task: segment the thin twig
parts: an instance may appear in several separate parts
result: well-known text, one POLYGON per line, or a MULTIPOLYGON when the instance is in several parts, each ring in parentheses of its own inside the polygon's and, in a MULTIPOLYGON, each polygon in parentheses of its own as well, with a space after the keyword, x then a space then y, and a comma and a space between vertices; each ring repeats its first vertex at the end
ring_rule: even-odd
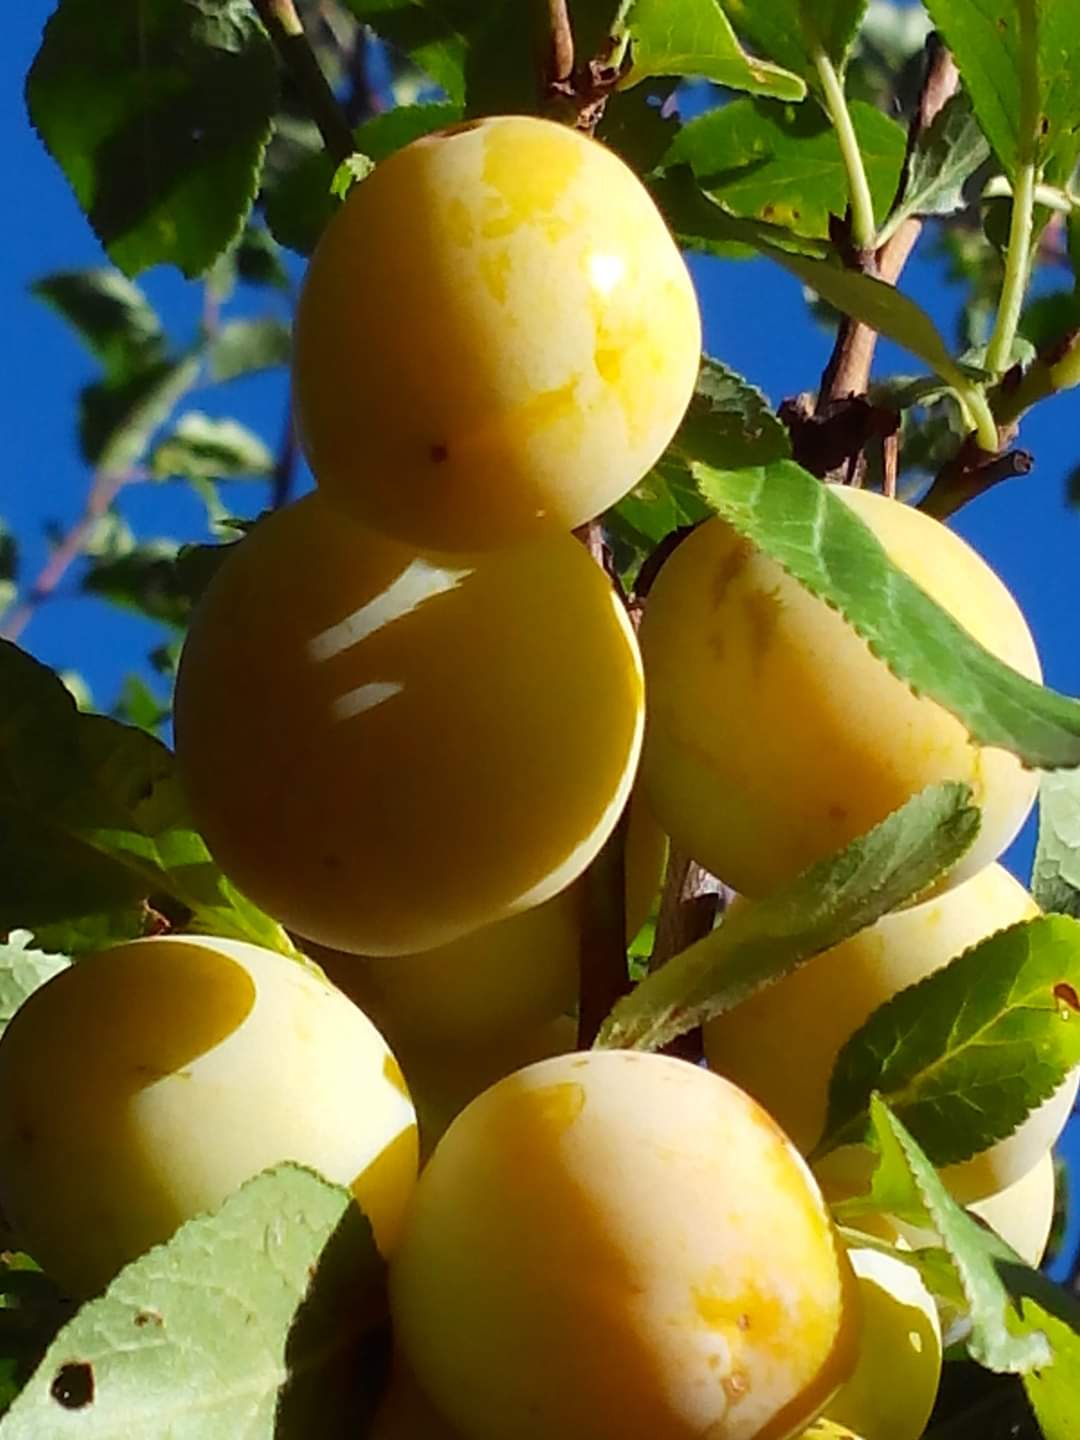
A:
POLYGON ((999 455, 989 456, 979 448, 973 437, 969 437, 956 456, 944 466, 920 502, 918 508, 937 519, 945 520, 972 500, 1003 481, 1029 474, 1035 463, 1030 452, 1020 449, 1011 450, 999 455))
POLYGON ((582 1050, 591 1046, 603 1022, 618 999, 631 989, 625 928, 625 846, 628 814, 625 810, 619 823, 584 875, 584 913, 579 954, 579 1003, 578 1045, 582 1050))
POLYGON ((309 44, 292 0, 251 0, 255 9, 271 37, 282 62, 291 76, 321 134, 328 153, 339 163, 347 158, 355 149, 351 130, 309 44))
POLYGON ((658 969, 671 958, 711 931, 718 915, 726 904, 728 892, 721 883, 673 843, 670 848, 653 949, 649 962, 650 972, 658 969))
MULTIPOLYGON (((846 317, 839 327, 833 352, 822 378, 817 407, 820 414, 836 401, 851 395, 862 395, 867 389, 878 333, 859 321, 846 317)), ((896 199, 903 194, 908 167, 919 138, 958 88, 959 75, 950 53, 935 40, 928 43, 928 68, 916 110, 909 127, 907 156, 896 199)), ((895 285, 921 233, 922 221, 913 217, 903 222, 874 256, 866 259, 862 268, 888 284, 895 285)))
POLYGON ((551 43, 548 80, 549 85, 566 84, 574 74, 575 52, 573 33, 568 11, 567 0, 548 0, 551 43))
POLYGON ((54 548, 21 602, 15 606, 0 629, 0 637, 12 641, 17 640, 30 622, 40 605, 54 593, 73 563, 82 555, 98 523, 109 509, 121 489, 133 478, 131 472, 99 471, 94 475, 83 512, 54 548))

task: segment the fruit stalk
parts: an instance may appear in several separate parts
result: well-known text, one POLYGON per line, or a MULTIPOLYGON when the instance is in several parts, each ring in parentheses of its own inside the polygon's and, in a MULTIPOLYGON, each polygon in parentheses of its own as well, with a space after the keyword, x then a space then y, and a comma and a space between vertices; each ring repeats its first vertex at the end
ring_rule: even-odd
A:
POLYGON ((255 9, 272 40, 280 58, 304 99, 329 154, 338 162, 345 160, 355 149, 351 129, 332 92, 309 44, 292 0, 252 0, 255 9))

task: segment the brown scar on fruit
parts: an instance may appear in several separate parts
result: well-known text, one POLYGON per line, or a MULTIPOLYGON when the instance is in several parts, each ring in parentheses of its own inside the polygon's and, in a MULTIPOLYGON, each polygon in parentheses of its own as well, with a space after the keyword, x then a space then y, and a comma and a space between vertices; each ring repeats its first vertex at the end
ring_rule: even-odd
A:
POLYGON ((439 442, 431 445, 429 449, 429 457, 432 462, 437 464, 446 462, 449 457, 449 451, 448 447, 445 443, 439 442))
POLYGON ((713 604, 720 607, 731 585, 747 565, 753 552, 753 548, 747 540, 739 540, 728 553, 717 568, 714 577, 712 589, 713 604))

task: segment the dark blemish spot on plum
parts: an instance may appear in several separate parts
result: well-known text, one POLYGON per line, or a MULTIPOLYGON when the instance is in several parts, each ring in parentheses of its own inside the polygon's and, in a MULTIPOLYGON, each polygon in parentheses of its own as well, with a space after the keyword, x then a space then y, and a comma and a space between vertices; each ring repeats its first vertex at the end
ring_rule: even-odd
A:
POLYGON ((1074 1011, 1080 1012, 1080 996, 1072 985, 1066 982, 1059 982, 1054 988, 1053 992, 1055 999, 1074 1011))
POLYGON ((81 1409, 93 1402, 94 1396, 94 1375, 92 1367, 84 1362, 64 1364, 54 1378, 50 1387, 50 1393, 53 1399, 65 1409, 74 1410, 81 1409))
POLYGON ((835 803, 829 805, 827 812, 830 819, 836 822, 847 820, 849 811, 843 806, 835 803))
POLYGON ((737 1317, 736 1323, 737 1327, 740 1331, 745 1332, 749 1330, 751 1326, 751 1318, 749 1314, 743 1313, 737 1317))
POLYGON ((431 445, 429 451, 429 456, 432 462, 437 464, 446 462, 449 457, 449 453, 448 446, 444 443, 438 443, 431 445))

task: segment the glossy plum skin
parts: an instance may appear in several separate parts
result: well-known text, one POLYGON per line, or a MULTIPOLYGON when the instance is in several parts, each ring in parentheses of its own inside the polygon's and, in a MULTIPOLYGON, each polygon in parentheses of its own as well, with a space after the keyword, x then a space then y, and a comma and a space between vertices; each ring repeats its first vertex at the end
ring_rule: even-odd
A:
MULTIPOLYGON (((695 530, 666 561, 649 595, 640 632, 648 690, 648 721, 642 773, 646 797, 672 840, 742 895, 766 894, 869 829, 928 784, 949 780, 967 782, 983 815, 979 837, 947 878, 954 885, 996 860, 1021 827, 1036 797, 1037 777, 1008 752, 976 745, 959 721, 927 697, 915 697, 843 619, 717 517, 695 530)), ((1025 618, 1001 581, 966 543, 933 518, 880 494, 838 485, 833 492, 872 530, 892 559, 991 652, 1031 679, 1041 678, 1038 657, 1025 618)))
MULTIPOLYGON (((367 957, 315 947, 309 951, 335 983, 369 1015, 400 1053, 465 1051, 497 1045, 510 1034, 545 1025, 576 1008, 585 896, 584 880, 579 880, 542 904, 429 951, 399 956, 367 957)), ((627 939, 632 938, 644 923, 659 892, 668 843, 637 794, 628 807, 624 855, 627 939)))
MULTIPOLYGON (((1040 912, 1026 890, 997 863, 941 896, 892 914, 706 1025, 705 1048, 710 1065, 756 1096, 805 1154, 821 1139, 833 1066, 841 1047, 879 1005, 999 929, 1035 916, 1040 912)), ((1060 1133, 1076 1093, 1078 1078, 1075 1074, 1010 1136, 966 1162, 945 1168, 941 1174, 961 1203, 973 1202, 1012 1184, 1034 1166, 1060 1133)), ((857 1184, 864 1178, 858 1157, 839 1152, 823 1161, 818 1176, 827 1187, 850 1172, 857 1184)))
POLYGON ((665 1056, 593 1050, 542 1061, 510 1076, 482 1094, 455 1119, 423 1171, 391 1271, 391 1306, 397 1342, 425 1391, 467 1440, 601 1440, 616 1434, 627 1439, 781 1440, 805 1428, 853 1368, 858 1342, 857 1301, 852 1273, 816 1186, 800 1157, 765 1112, 736 1088, 705 1070, 665 1056))
POLYGON ((307 965, 244 942, 189 936, 130 941, 80 961, 41 987, 18 1011, 0 1041, 0 1203, 21 1245, 70 1293, 81 1296, 100 1290, 126 1262, 168 1238, 181 1223, 222 1203, 244 1180, 285 1159, 305 1164, 354 1191, 385 1254, 392 1248, 416 1178, 418 1145, 414 1110, 395 1058, 366 1016, 307 965))
POLYGON ((215 857, 238 886, 295 932, 330 948, 381 956, 429 949, 549 899, 580 876, 616 823, 633 783, 643 728, 643 681, 635 636, 606 576, 573 536, 556 532, 522 548, 447 558, 401 546, 333 513, 314 494, 263 521, 227 558, 197 608, 179 668, 175 709, 177 753, 191 807, 215 857))
POLYGON ((858 1280, 862 1323, 862 1341, 856 1371, 826 1406, 822 1418, 873 1440, 920 1440, 932 1412, 940 1381, 942 1365, 942 1334, 935 1301, 914 1267, 897 1258, 872 1248, 850 1248, 848 1254, 858 1280))
POLYGON ((309 266, 298 307, 294 371, 300 432, 314 472, 327 499, 373 527, 409 543, 448 550, 484 549, 525 538, 547 524, 568 530, 605 510, 639 481, 668 444, 690 399, 700 362, 700 316, 690 276, 665 223, 639 180, 612 151, 566 126, 525 115, 475 120, 417 140, 391 156, 353 190, 322 236, 309 266))

